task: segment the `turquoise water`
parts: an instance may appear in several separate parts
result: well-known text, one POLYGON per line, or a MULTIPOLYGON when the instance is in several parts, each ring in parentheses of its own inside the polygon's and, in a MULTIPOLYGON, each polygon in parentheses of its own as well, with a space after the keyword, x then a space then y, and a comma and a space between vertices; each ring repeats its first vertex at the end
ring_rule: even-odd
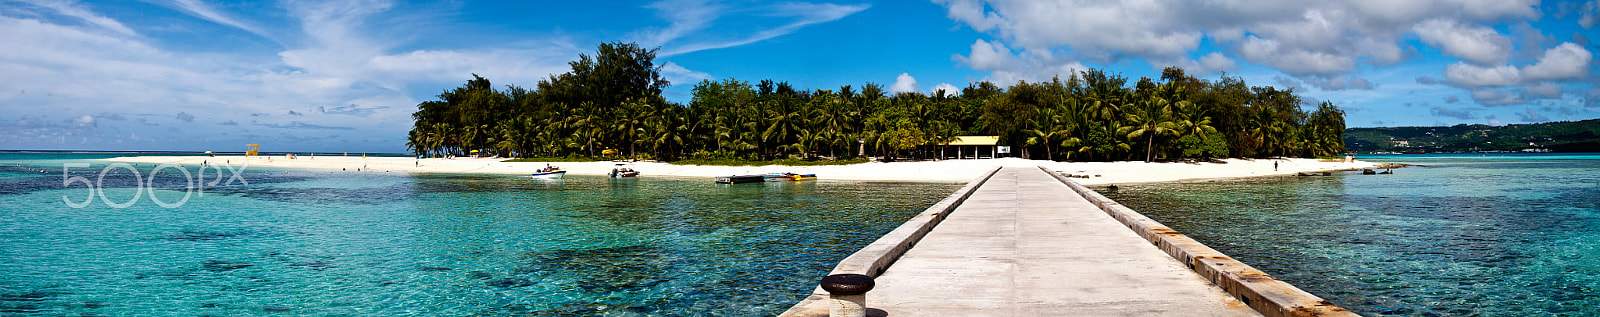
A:
POLYGON ((189 180, 174 168, 151 177, 152 165, 139 163, 140 182, 126 168, 100 175, 106 163, 72 169, 67 173, 101 185, 106 198, 94 197, 84 208, 71 208, 94 193, 79 182, 63 188, 62 164, 117 155, 0 153, 0 315, 606 315, 631 316, 775 315, 799 300, 840 260, 958 188, 961 184, 887 183, 832 181, 728 185, 713 185, 711 180, 653 177, 621 181, 600 177, 569 176, 563 180, 457 175, 289 171, 248 167, 240 177, 249 183, 215 184, 183 200, 189 180), (154 202, 181 203, 169 209, 154 202), (133 201, 125 209, 108 206, 133 201), (140 186, 157 189, 140 193, 140 186))
POLYGON ((1116 190, 1099 189, 1107 196, 1272 275, 1357 312, 1368 315, 1447 316, 1600 316, 1600 155, 1584 154, 1369 155, 1362 160, 1428 165, 1394 170, 1394 175, 1362 175, 1354 171, 1329 177, 1271 177, 1192 183, 1125 185, 1116 190))

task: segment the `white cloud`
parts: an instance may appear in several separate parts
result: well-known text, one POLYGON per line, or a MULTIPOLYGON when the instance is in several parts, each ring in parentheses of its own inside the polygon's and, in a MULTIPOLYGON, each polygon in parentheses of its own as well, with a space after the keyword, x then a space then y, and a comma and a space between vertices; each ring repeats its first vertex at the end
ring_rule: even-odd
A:
POLYGON ((1292 75, 1330 75, 1348 72, 1354 69, 1357 63, 1354 56, 1335 54, 1326 52, 1302 49, 1284 45, 1277 41, 1253 36, 1249 36, 1239 48, 1240 55, 1251 61, 1273 67, 1279 70, 1292 75))
POLYGON ((1560 98, 1564 92, 1561 86, 1550 82, 1544 82, 1536 84, 1530 85, 1523 88, 1524 94, 1527 99, 1553 99, 1560 98))
POLYGON ((1593 54, 1579 45, 1568 42, 1547 50, 1544 55, 1540 57, 1537 63, 1522 69, 1526 78, 1533 80, 1554 80, 1583 78, 1589 71, 1589 64, 1593 58, 1593 54))
POLYGON ((971 51, 968 56, 954 55, 952 59, 975 69, 991 71, 990 75, 986 80, 1002 86, 1009 86, 1025 80, 1035 82, 1048 80, 1054 77, 1068 77, 1088 68, 1080 62, 1056 57, 1047 51, 1028 51, 1015 53, 998 41, 992 42, 979 39, 971 46, 971 51))
POLYGON ((1175 66, 1184 69, 1188 75, 1198 77, 1237 69, 1235 61, 1219 52, 1212 52, 1203 56, 1197 60, 1191 60, 1186 58, 1182 58, 1164 62, 1152 62, 1154 67, 1175 66))
POLYGON ((702 80, 711 79, 712 75, 702 72, 694 71, 681 66, 673 62, 669 61, 661 66, 661 71, 668 81, 677 84, 686 84, 691 85, 702 80))
POLYGON ((1444 75, 1450 84, 1469 88, 1491 86, 1511 86, 1520 84, 1522 80, 1521 71, 1515 67, 1507 65, 1492 67, 1484 67, 1458 62, 1448 66, 1444 75))
POLYGON ((1553 99, 1562 97, 1563 91, 1558 82, 1584 79, 1588 76, 1593 54, 1578 45, 1571 43, 1564 43, 1546 51, 1535 64, 1520 67, 1509 65, 1486 67, 1463 63, 1454 63, 1447 67, 1444 75, 1450 85, 1470 89, 1473 99, 1482 105, 1493 106, 1521 104, 1540 99, 1553 99), (1519 87, 1507 89, 1496 89, 1491 87, 1519 87))
POLYGON ((1213 52, 1199 58, 1200 66, 1209 71, 1226 71, 1235 69, 1236 67, 1234 60, 1225 56, 1218 52, 1213 52))
MULTIPOLYGON (((386 150, 396 150, 410 122, 409 115, 417 101, 408 87, 414 84, 439 85, 464 79, 473 72, 503 83, 531 84, 547 75, 567 70, 565 63, 579 51, 562 42, 542 43, 540 48, 424 49, 397 51, 392 47, 409 45, 405 39, 372 33, 364 24, 387 14, 385 4, 320 2, 312 3, 287 2, 284 8, 308 40, 278 53, 281 59, 173 52, 160 48, 155 40, 134 34, 104 31, 116 20, 100 24, 82 23, 65 14, 51 16, 22 14, 0 9, 0 43, 31 49, 0 51, 0 86, 11 90, 0 94, 0 120, 9 121, 21 116, 69 118, 64 125, 0 124, 0 146, 46 148, 51 144, 79 143, 124 146, 139 149, 171 149, 197 145, 193 131, 171 132, 149 128, 162 122, 192 122, 196 129, 215 128, 232 136, 207 135, 218 140, 285 138, 326 138, 327 134, 296 128, 353 127, 342 142, 360 140, 386 150), (352 121, 340 113, 314 111, 323 107, 347 107, 366 119, 352 121), (89 120, 102 118, 93 114, 134 117, 138 120, 89 120), (304 116, 252 116, 248 114, 280 114, 295 110, 304 116), (283 127, 266 136, 251 127, 283 127), (69 136, 98 136, 75 140, 69 136), (292 117, 299 123, 285 122, 292 117)), ((77 15, 100 16, 86 10, 77 15)))
POLYGON ((1529 101, 1516 94, 1505 90, 1487 88, 1472 89, 1470 95, 1477 103, 1487 106, 1498 106, 1524 104, 1529 101))
POLYGON ((1474 63, 1503 63, 1512 47, 1485 25, 1512 19, 1538 19, 1538 0, 1418 0, 1266 1, 1228 0, 1206 1, 1164 0, 1121 1, 1069 0, 1013 1, 991 0, 934 0, 947 9, 948 18, 994 37, 973 47, 971 55, 957 59, 978 70, 991 71, 990 78, 1037 78, 1023 69, 1040 66, 1052 67, 1083 61, 1111 64, 1127 59, 1145 59, 1158 69, 1169 65, 1210 70, 1232 68, 1233 59, 1265 65, 1294 76, 1346 76, 1356 71, 1361 64, 1390 65, 1405 61, 1411 53, 1403 42, 1414 32, 1431 44, 1474 63), (1222 50, 1215 55, 1208 54, 1197 61, 1187 59, 1207 37, 1222 50), (990 57, 988 53, 1009 53, 1010 58, 990 57))
POLYGON ((93 12, 73 1, 25 0, 21 2, 55 11, 55 13, 75 18, 104 29, 125 35, 136 35, 136 32, 117 21, 93 12))
POLYGON ((792 33, 808 25, 834 21, 870 8, 868 4, 852 5, 821 4, 792 2, 786 2, 752 9, 756 14, 769 17, 791 17, 793 21, 783 25, 763 30, 732 40, 720 39, 695 41, 683 44, 670 44, 692 31, 704 28, 711 21, 719 17, 716 7, 699 1, 675 1, 673 2, 659 2, 651 7, 662 11, 662 15, 673 21, 669 28, 643 34, 643 38, 657 43, 663 47, 658 57, 666 57, 698 51, 739 46, 757 42, 792 33))
POLYGON ((1489 65, 1503 63, 1509 55, 1512 49, 1512 44, 1509 38, 1501 35, 1492 28, 1479 25, 1467 25, 1454 20, 1441 18, 1425 21, 1416 25, 1413 30, 1423 42, 1438 47, 1446 54, 1457 57, 1470 62, 1482 65, 1489 65))
POLYGON ((208 5, 197 0, 172 0, 172 2, 178 6, 178 8, 188 14, 216 23, 233 27, 268 38, 272 38, 272 36, 263 30, 257 27, 243 23, 213 9, 208 5))
POLYGON ((667 0, 652 3, 646 7, 656 10, 658 16, 669 21, 669 25, 665 28, 650 28, 633 35, 643 47, 657 47, 672 41, 692 32, 703 29, 712 21, 720 17, 723 6, 711 4, 706 0, 667 0))
POLYGON ((1330 51, 1347 42, 1343 38, 1346 33, 1346 26, 1340 24, 1348 19, 1344 12, 1337 10, 1328 10, 1312 8, 1305 11, 1301 14, 1302 18, 1298 20, 1290 20, 1265 22, 1252 29, 1263 36, 1291 47, 1310 50, 1330 51))
POLYGON ((1020 66, 1015 55, 1004 44, 997 42, 991 42, 979 39, 972 44, 969 55, 964 57, 957 55, 955 59, 966 64, 971 67, 976 69, 991 70, 1003 70, 1008 71, 1013 70, 1020 66))
POLYGON ((1089 56, 1108 59, 1117 54, 1130 54, 1141 56, 1177 57, 1197 47, 1202 36, 1200 30, 1190 29, 1172 19, 1172 12, 1159 3, 1146 1, 1126 3, 1095 1, 995 1, 935 0, 947 7, 949 17, 968 24, 978 31, 999 33, 1005 40, 1031 50, 1067 45, 1089 56))
POLYGON ((897 77, 895 82, 889 86, 890 93, 923 93, 917 83, 916 79, 907 73, 902 73, 897 77))
POLYGON ((960 88, 948 83, 940 83, 933 88, 930 92, 930 94, 936 94, 940 91, 944 91, 946 96, 957 96, 961 94, 962 90, 960 88))

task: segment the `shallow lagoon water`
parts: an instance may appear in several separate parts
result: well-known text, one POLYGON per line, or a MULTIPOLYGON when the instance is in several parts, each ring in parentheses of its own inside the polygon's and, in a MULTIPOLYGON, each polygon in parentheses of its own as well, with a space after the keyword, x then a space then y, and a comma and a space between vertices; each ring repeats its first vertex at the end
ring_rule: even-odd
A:
MULTIPOLYGON (((292 171, 249 168, 242 177, 250 183, 210 187, 175 208, 160 207, 147 194, 127 208, 113 208, 97 198, 86 208, 69 208, 63 198, 81 202, 90 192, 81 185, 62 188, 61 163, 107 155, 47 154, 0 154, 0 245, 0 315, 397 315, 774 315, 800 300, 835 263, 955 190, 961 184, 834 182, 717 185, 706 179, 648 177, 618 182, 604 177, 571 176, 556 181, 504 176, 292 171)), ((171 169, 152 178, 149 164, 134 164, 160 201, 180 202, 187 182, 171 169)), ((110 172, 101 185, 111 203, 127 202, 138 190, 131 174, 110 172)), ((105 163, 69 173, 96 181, 105 163)))
POLYGON ((1363 175, 1353 171, 1329 177, 1274 177, 1182 183, 1122 185, 1116 190, 1099 189, 1107 196, 1227 254, 1283 280, 1365 315, 1447 316, 1600 316, 1600 156, 1567 154, 1477 155, 1412 155, 1363 157, 1370 161, 1420 164, 1430 166, 1396 169, 1394 175, 1363 175))

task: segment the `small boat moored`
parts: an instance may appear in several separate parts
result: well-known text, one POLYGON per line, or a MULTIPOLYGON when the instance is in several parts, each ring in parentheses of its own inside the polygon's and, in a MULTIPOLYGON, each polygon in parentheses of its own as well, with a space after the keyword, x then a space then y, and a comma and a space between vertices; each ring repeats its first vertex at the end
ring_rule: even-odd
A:
POLYGON ((747 183, 762 182, 766 180, 766 175, 735 175, 731 176, 720 176, 715 178, 715 182, 721 184, 732 184, 747 183))
POLYGON ((560 167, 547 165, 547 167, 540 169, 535 172, 531 174, 531 177, 540 178, 562 178, 567 171, 561 169, 560 167))
POLYGON ((613 178, 623 178, 636 177, 641 173, 637 171, 630 167, 625 164, 619 163, 607 174, 613 178))
POLYGON ((765 175, 765 181, 800 181, 815 180, 817 179, 815 174, 779 173, 765 175))

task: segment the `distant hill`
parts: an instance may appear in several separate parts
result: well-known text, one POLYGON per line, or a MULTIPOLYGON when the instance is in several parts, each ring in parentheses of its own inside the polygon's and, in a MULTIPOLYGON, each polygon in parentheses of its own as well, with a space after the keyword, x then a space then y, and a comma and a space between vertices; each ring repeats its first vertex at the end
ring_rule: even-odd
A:
POLYGON ((1429 152, 1519 151, 1584 152, 1600 152, 1600 118, 1581 121, 1540 123, 1534 124, 1516 124, 1503 126, 1475 125, 1459 125, 1448 127, 1348 128, 1343 135, 1346 147, 1350 150, 1361 153, 1382 152, 1429 152))

